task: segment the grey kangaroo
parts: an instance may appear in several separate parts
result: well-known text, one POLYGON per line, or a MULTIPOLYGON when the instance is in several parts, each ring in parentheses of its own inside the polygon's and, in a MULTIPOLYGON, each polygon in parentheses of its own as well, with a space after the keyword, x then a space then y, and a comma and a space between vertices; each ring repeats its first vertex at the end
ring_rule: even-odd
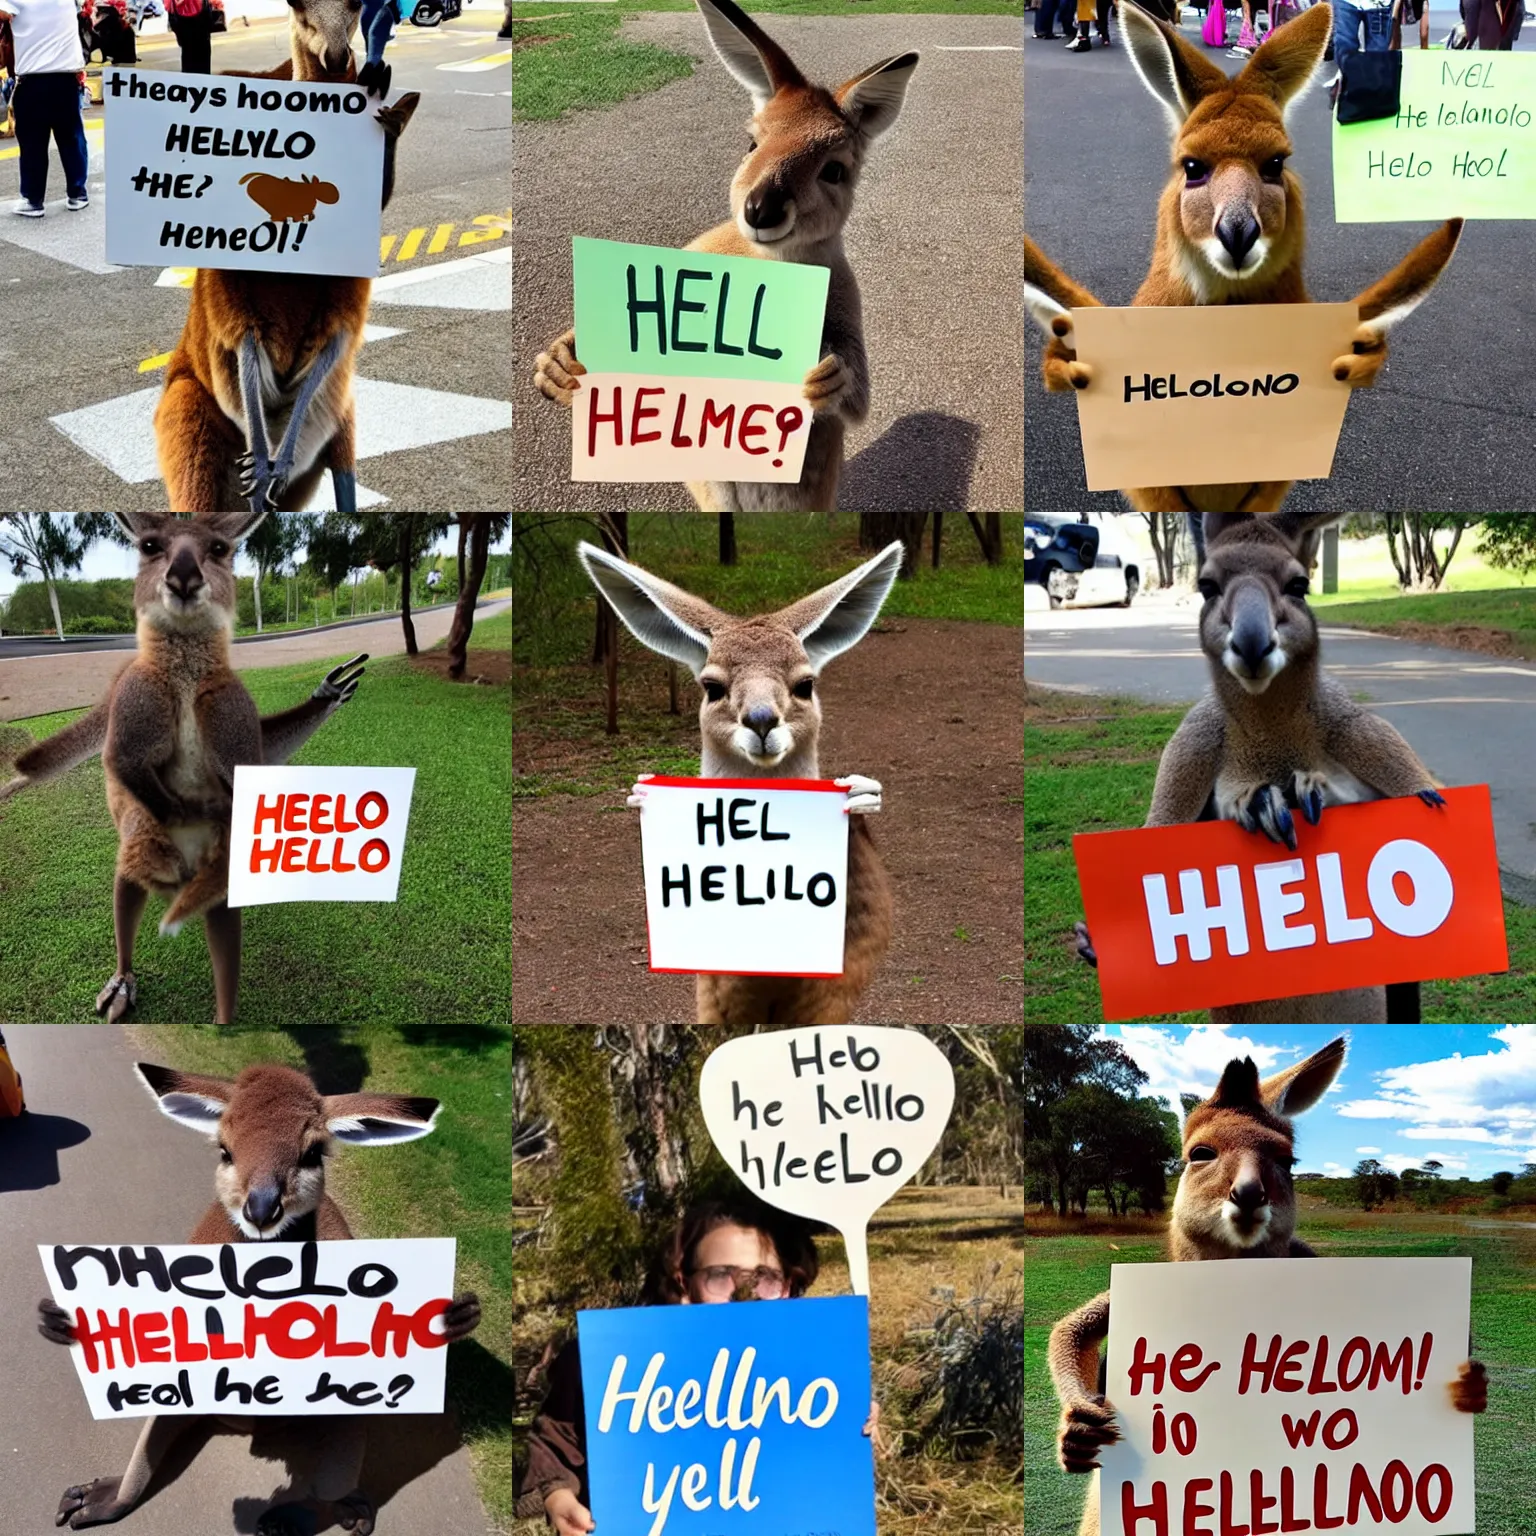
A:
POLYGON ((225 903, 234 770, 237 765, 283 764, 356 689, 365 653, 331 670, 304 704, 263 719, 229 662, 236 593, 233 563, 236 545, 265 519, 266 511, 212 514, 193 520, 166 514, 118 514, 140 555, 134 595, 138 648, 136 658, 116 677, 105 700, 76 722, 25 752, 15 762, 20 775, 0 787, 0 802, 27 786, 55 778, 101 752, 109 806, 120 837, 114 891, 116 969, 96 999, 96 1012, 116 1023, 137 1003, 133 955, 140 922, 151 890, 171 898, 159 932, 173 936, 189 917, 203 914, 215 983, 217 1023, 232 1023, 237 1001, 241 946, 241 914, 225 903))
MULTIPOLYGON (((214 1174, 216 1197, 189 1237, 194 1244, 343 1241, 353 1237, 345 1216, 325 1190, 325 1161, 339 1143, 366 1147, 391 1145, 430 1134, 440 1107, 436 1099, 367 1092, 322 1096, 305 1075, 283 1065, 250 1065, 234 1081, 139 1063, 135 1071, 166 1116, 216 1141, 221 1157, 214 1174)), ((321 1453, 307 1497, 268 1508, 257 1520, 256 1536, 311 1536, 334 1520, 356 1536, 370 1536, 375 1527, 376 1506, 358 1485, 366 1447, 366 1423, 358 1417, 306 1418, 304 1423, 319 1439, 321 1453)), ((68 1487, 61 1500, 55 1524, 78 1530, 123 1519, 141 1502, 157 1468, 189 1422, 190 1415, 147 1418, 123 1476, 68 1487)), ((468 1292, 447 1306, 442 1331, 448 1341, 462 1339, 479 1325, 481 1310, 477 1296, 468 1292)), ((73 1316, 47 1297, 39 1302, 39 1333, 52 1343, 75 1343, 73 1316)), ((251 1419, 219 1416, 221 1422, 249 1433, 251 1419)))
MULTIPOLYGON (((1291 1068, 1262 1081, 1251 1057, 1227 1063, 1215 1093, 1189 1111, 1182 1128, 1182 1169, 1169 1230, 1169 1259, 1174 1262, 1315 1256, 1313 1249, 1295 1236, 1296 1204, 1292 1178, 1294 1135, 1290 1117, 1316 1105, 1343 1066, 1347 1043, 1341 1037, 1291 1068)), ((1067 1472, 1094 1472, 1078 1536, 1100 1536, 1098 1457, 1101 1447, 1120 1439, 1113 1406, 1103 1396, 1098 1353, 1110 1327, 1110 1293, 1105 1291, 1059 1322, 1051 1332, 1047 1364, 1063 1411, 1058 1433, 1058 1459, 1067 1472)), ((1468 1359, 1448 1391, 1458 1411, 1481 1414, 1487 1407, 1487 1379, 1484 1365, 1468 1359)))

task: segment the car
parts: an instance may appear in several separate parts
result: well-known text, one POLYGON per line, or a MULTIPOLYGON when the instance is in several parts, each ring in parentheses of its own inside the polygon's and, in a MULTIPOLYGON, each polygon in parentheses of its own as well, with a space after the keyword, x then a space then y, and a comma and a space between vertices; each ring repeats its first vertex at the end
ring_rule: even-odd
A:
POLYGON ((1117 532, 1107 525, 1079 516, 1032 514, 1025 518, 1025 580, 1045 587, 1051 607, 1114 604, 1129 608, 1140 586, 1140 566, 1121 552, 1117 532))

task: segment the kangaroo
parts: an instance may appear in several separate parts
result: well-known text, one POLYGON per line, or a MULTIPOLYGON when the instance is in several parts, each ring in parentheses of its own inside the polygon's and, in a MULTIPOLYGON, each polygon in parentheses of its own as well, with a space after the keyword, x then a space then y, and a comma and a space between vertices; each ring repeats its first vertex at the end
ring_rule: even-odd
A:
MULTIPOLYGON (((804 395, 814 412, 801 477, 797 484, 690 482, 688 489, 700 510, 834 511, 847 427, 861 423, 869 413, 870 383, 858 284, 843 248, 842 234, 869 149, 895 124, 919 56, 913 51, 884 59, 832 89, 811 85, 786 53, 732 0, 697 0, 712 44, 727 70, 751 94, 754 108, 748 151, 737 169, 730 190, 732 218, 699 236, 684 249, 827 266, 831 275, 819 360, 804 379, 804 395)), ((535 384, 543 395, 568 407, 585 369, 576 358, 574 330, 569 330, 536 358, 535 384)))
MULTIPOLYGON (((1294 1135, 1290 1117, 1313 1107, 1322 1097, 1343 1065, 1347 1043, 1340 1037, 1297 1065, 1262 1081, 1251 1057, 1227 1063, 1214 1095, 1189 1110, 1182 1129, 1182 1169, 1169 1230, 1169 1259, 1174 1262, 1315 1256, 1313 1249, 1295 1236, 1296 1204, 1292 1178, 1294 1135)), ((1100 1536, 1098 1451, 1120 1438, 1113 1407, 1104 1396, 1098 1351, 1110 1328, 1110 1293, 1105 1291, 1059 1322, 1050 1335, 1047 1366, 1063 1410, 1057 1438, 1060 1464, 1068 1472, 1094 1472, 1078 1536, 1100 1536)), ((1483 1413, 1488 1402, 1485 1366, 1468 1359, 1448 1389, 1456 1410, 1483 1413)))
MULTIPOLYGON (((232 1081, 138 1062, 134 1071, 168 1117, 217 1141, 221 1159, 214 1176, 216 1197, 188 1238, 194 1244, 343 1241, 353 1236, 344 1214, 325 1190, 325 1161, 340 1143, 363 1147, 391 1145, 430 1134, 441 1106, 436 1099, 364 1092, 322 1096, 307 1076, 283 1065, 264 1064, 247 1067, 232 1081)), ((366 1446, 366 1426, 359 1417, 305 1418, 304 1427, 318 1436, 322 1449, 311 1490, 303 1500, 270 1507, 257 1519, 256 1536, 311 1536, 334 1520, 356 1536, 371 1536, 376 1506, 358 1485, 366 1446)), ((190 1420, 188 1415, 147 1419, 124 1474, 65 1489, 55 1522, 77 1530, 120 1520, 139 1504, 157 1469, 190 1420)), ((442 1331, 448 1342, 466 1337, 480 1322, 480 1303, 472 1292, 446 1305, 442 1331)), ((39 1303, 39 1332, 52 1343, 75 1343, 72 1315, 47 1297, 39 1303)), ((219 1416, 219 1422, 250 1432, 251 1419, 219 1416)))
MULTIPOLYGON (((158 457, 171 511, 198 513, 266 509, 300 510, 308 505, 327 466, 331 470, 337 510, 356 512, 354 369, 372 292, 369 278, 220 270, 200 266, 195 275, 187 321, 169 362, 154 422, 158 457)), ((341 84, 359 81, 350 43, 361 11, 357 0, 289 0, 291 57, 270 71, 222 71, 233 76, 341 84)), ((408 93, 375 114, 386 133, 381 206, 388 206, 393 190, 397 141, 418 105, 420 93, 408 93)))
MULTIPOLYGON (((1147 827, 1214 819, 1231 820, 1294 850, 1297 844, 1292 807, 1317 826, 1325 806, 1412 795, 1434 808, 1445 804, 1433 777, 1397 729, 1361 705, 1322 668, 1317 623, 1307 603, 1309 568, 1321 527, 1340 514, 1204 514, 1206 557, 1200 571, 1200 642, 1210 670, 1211 688, 1182 721, 1160 756, 1147 827)), ((1418 1022, 1417 982, 1212 1008, 1212 1022, 1418 1022)), ((1097 962, 1086 928, 1078 924, 1079 952, 1091 963, 1097 962)))
MULTIPOLYGON (((736 618, 640 568, 583 541, 576 550, 587 575, 641 644, 687 666, 700 683, 701 778, 818 778, 821 711, 816 680, 826 663, 856 644, 871 627, 895 579, 905 551, 898 540, 847 575, 777 612, 747 619, 736 618)), ((850 823, 843 976, 829 978, 698 975, 696 989, 697 1023, 846 1024, 889 945, 893 902, 887 875, 865 822, 850 823)), ((882 809, 881 783, 858 775, 833 781, 847 790, 846 811, 862 817, 882 809)), ((645 778, 635 784, 627 803, 644 811, 645 778)))
POLYGON ((356 691, 366 653, 330 671, 306 702, 277 715, 259 718, 254 702, 232 669, 229 649, 235 614, 234 550, 267 515, 265 509, 190 520, 163 515, 119 514, 116 520, 135 542, 140 556, 135 588, 138 652, 114 680, 104 701, 82 718, 17 758, 19 776, 0 788, 0 801, 30 784, 45 782, 101 752, 109 807, 120 837, 114 892, 116 969, 96 1000, 96 1012, 117 1023, 137 1002, 132 956, 144 908, 153 889, 171 897, 159 931, 174 936, 188 918, 203 914, 215 985, 218 1024, 232 1023, 237 999, 241 944, 241 915, 226 904, 233 777, 237 764, 282 764, 356 691))
MULTIPOLYGON (((1156 235, 1149 272, 1132 301, 1133 306, 1304 303, 1310 300, 1302 275, 1304 220, 1301 182, 1286 166, 1293 149, 1284 117, 1316 72, 1331 34, 1331 8, 1320 3, 1272 33, 1235 77, 1228 76, 1175 30, 1130 3, 1123 7, 1123 28, 1130 58, 1144 84, 1162 106, 1173 129, 1171 174, 1159 201, 1156 235)), ((1373 385, 1386 359, 1388 333, 1424 299, 1455 253, 1463 221, 1454 218, 1419 243, 1392 271, 1356 297, 1360 321, 1350 352, 1332 361, 1332 376, 1353 388, 1373 385)), ((1100 301, 1056 268, 1032 241, 1025 240, 1025 305, 1048 338, 1043 357, 1044 387, 1057 392, 1093 387, 1092 368, 1075 357, 1071 308, 1097 306, 1100 301)), ((1234 485, 1153 487, 1126 491, 1125 498, 1138 511, 1277 511, 1292 482, 1273 481, 1234 485)))

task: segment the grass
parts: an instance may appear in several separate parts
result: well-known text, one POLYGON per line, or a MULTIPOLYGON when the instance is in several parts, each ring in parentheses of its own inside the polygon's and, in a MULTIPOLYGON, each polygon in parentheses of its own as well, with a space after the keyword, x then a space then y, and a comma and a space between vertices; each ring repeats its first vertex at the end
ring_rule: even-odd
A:
MULTIPOLYGON (((1094 972, 1077 957, 1071 930, 1083 913, 1070 840, 1074 833, 1137 827, 1145 820, 1160 753, 1185 711, 1150 707, 1131 700, 1082 697, 1031 687, 1025 706, 1025 935, 1026 1019, 1031 1025, 1101 1019, 1102 1009, 1094 972)), ((1424 983, 1421 994, 1425 1022, 1522 1022, 1536 1015, 1536 910, 1504 902, 1511 966, 1509 973, 1424 983)), ((1162 1022, 1204 1022, 1205 1013, 1158 1015, 1162 1022)))
POLYGON ((379 1238, 450 1235, 457 1239, 456 1286, 480 1296, 483 1322, 469 1341, 451 1346, 447 1395, 469 1449, 477 1483, 493 1529, 504 1533, 511 1521, 511 1260, 509 1195, 511 1045, 507 1027, 417 1026, 251 1028, 198 1026, 135 1027, 135 1046, 156 1062, 192 1071, 231 1075, 255 1061, 279 1061, 308 1071, 329 1091, 364 1089, 434 1096, 445 1104, 433 1134, 405 1148, 342 1152, 330 1165, 326 1182, 358 1235, 379 1238))
MULTIPOLYGON (((1468 1255, 1473 1259, 1472 1330, 1476 1356, 1490 1367, 1490 1402, 1477 1424, 1477 1536, 1525 1536, 1529 1529, 1528 1491, 1536 1480, 1536 1439, 1531 1433, 1536 1372, 1536 1346, 1529 1325, 1531 1267, 1536 1261, 1536 1231, 1511 1224, 1471 1226, 1455 1216, 1405 1213, 1345 1213, 1311 1205, 1302 1197, 1301 1235, 1324 1257, 1435 1257, 1468 1255)), ((1088 1234, 1025 1238, 1025 1486, 1030 1536, 1076 1536, 1086 1481, 1059 1470, 1055 1457, 1057 1406, 1046 1369, 1045 1354, 1050 1328, 1065 1314, 1109 1286, 1110 1264, 1163 1261, 1160 1222, 1094 1220, 1090 1215, 1088 1234)), ((1054 1233, 1062 1229, 1052 1218, 1038 1225, 1054 1233)))
POLYGON ((1330 603, 1320 614, 1324 621, 1432 641, 1439 639, 1478 649, 1493 649, 1500 639, 1509 653, 1536 660, 1536 589, 1506 588, 1493 590, 1396 595, 1388 599, 1330 603))
MULTIPOLYGON (((415 766, 417 772, 398 901, 394 904, 300 903, 257 908, 246 915, 240 1017, 247 1024, 276 1024, 301 1019, 412 1025, 435 1019, 498 1025, 506 1020, 510 988, 509 713, 505 688, 452 684, 417 669, 403 656, 371 662, 357 694, 306 743, 297 762, 415 766)), ((95 995, 112 971, 111 879, 117 840, 105 803, 99 758, 56 782, 21 793, 0 814, 0 1019, 79 1023, 91 1019, 95 995)), ((214 990, 200 923, 171 940, 154 932, 163 905, 153 899, 135 953, 140 1023, 211 1018, 214 990)), ((335 659, 250 672, 243 679, 264 713, 302 701, 335 659)), ((471 651, 510 646, 510 615, 476 625, 471 651)), ((73 712, 27 721, 33 736, 45 736, 75 717, 73 712)))
MULTIPOLYGON (((881 1404, 881 1428, 896 1450, 911 1437, 911 1416, 920 1397, 912 1382, 910 1366, 922 1329, 934 1320, 937 1292, 948 1288, 965 1297, 983 1283, 996 1287, 1020 1276, 1017 1189, 1005 1201, 997 1190, 945 1186, 903 1190, 872 1219, 868 1236, 871 1271, 871 1343, 875 1389, 881 1404)), ((1016 1463, 995 1455, 961 1463, 938 1454, 896 1454, 876 1461, 879 1536, 931 1536, 934 1531, 980 1536, 1003 1536, 1021 1529, 1024 1500, 1016 1463)), ((540 1274, 538 1250, 527 1250, 517 1269, 519 1316, 517 1343, 519 1359, 536 1360, 547 1339, 562 1335, 570 1323, 543 1306, 545 1278, 540 1274)), ((816 1238, 822 1268, 813 1294, 847 1294, 850 1288, 842 1240, 834 1235, 816 1238)), ((548 1530, 543 1521, 523 1520, 515 1523, 512 1536, 542 1536, 548 1530)))
MULTIPOLYGON (((692 0, 618 0, 614 5, 564 7, 556 0, 538 8, 538 14, 513 19, 513 114, 521 120, 556 120, 575 110, 608 107, 692 74, 695 61, 690 56, 620 36, 624 15, 644 11, 696 11, 692 0)), ((875 0, 854 10, 846 0, 755 0, 744 8, 758 14, 867 16, 879 14, 1021 15, 1021 0, 875 0)), ((697 34, 701 53, 708 50, 702 26, 697 34)))

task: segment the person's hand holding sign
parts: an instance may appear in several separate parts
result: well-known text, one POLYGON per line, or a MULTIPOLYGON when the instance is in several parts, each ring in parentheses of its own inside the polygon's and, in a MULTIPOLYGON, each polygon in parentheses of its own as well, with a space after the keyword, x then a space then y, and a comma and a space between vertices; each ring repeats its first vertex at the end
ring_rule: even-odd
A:
POLYGON ((545 1499, 545 1510, 557 1536, 583 1536, 596 1528, 590 1512, 570 1490, 562 1488, 552 1491, 545 1499))

